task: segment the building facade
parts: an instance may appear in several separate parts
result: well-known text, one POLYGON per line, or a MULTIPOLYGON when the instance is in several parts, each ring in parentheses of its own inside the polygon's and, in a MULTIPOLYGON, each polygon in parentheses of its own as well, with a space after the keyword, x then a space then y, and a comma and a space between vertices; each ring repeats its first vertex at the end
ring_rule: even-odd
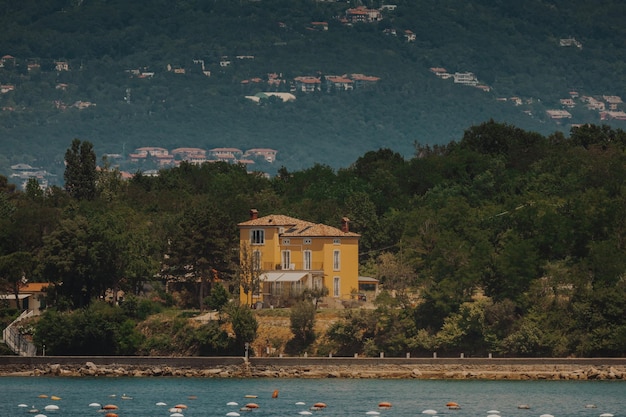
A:
POLYGON ((248 277, 243 277, 247 285, 242 285, 240 291, 240 303, 255 306, 261 303, 265 307, 279 307, 287 304, 307 289, 312 290, 326 288, 328 292, 327 297, 337 300, 348 300, 357 296, 359 283, 358 272, 358 251, 360 235, 349 231, 349 219, 345 218, 341 219, 341 228, 318 224, 282 215, 269 215, 260 217, 254 208, 250 213, 250 219, 238 225, 240 232, 240 260, 243 271, 247 271, 248 277))

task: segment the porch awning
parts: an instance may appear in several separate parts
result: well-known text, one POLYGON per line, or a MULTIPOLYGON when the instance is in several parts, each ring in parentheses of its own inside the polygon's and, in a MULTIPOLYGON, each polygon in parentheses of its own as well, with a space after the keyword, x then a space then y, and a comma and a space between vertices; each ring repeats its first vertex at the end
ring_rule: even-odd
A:
POLYGON ((264 273, 260 276, 260 280, 266 282, 295 282, 299 281, 304 278, 308 275, 308 273, 302 272, 292 272, 276 271, 274 272, 268 272, 264 273))

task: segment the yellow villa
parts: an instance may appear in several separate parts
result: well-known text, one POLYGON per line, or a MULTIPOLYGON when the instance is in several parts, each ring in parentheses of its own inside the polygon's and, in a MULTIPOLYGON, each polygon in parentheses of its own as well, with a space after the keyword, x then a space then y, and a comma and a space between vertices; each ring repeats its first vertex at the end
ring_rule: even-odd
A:
POLYGON ((341 228, 301 220, 287 216, 274 214, 259 217, 256 209, 251 209, 249 221, 239 223, 240 237, 240 260, 242 271, 242 285, 240 291, 240 303, 253 306, 279 307, 308 289, 312 290, 326 288, 330 299, 341 300, 348 300, 356 296, 358 289, 358 251, 360 235, 349 231, 349 219, 345 218, 341 219, 341 228))

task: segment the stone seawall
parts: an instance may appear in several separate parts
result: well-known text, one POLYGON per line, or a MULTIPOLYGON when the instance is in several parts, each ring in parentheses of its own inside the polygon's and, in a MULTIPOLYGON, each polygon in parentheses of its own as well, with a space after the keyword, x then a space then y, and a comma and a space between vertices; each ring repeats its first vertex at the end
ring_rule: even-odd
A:
POLYGON ((105 357, 0 357, 0 376, 55 376, 78 377, 92 376, 107 377, 160 377, 261 378, 361 378, 402 379, 464 379, 497 380, 626 380, 626 359, 517 359, 432 359, 316 358, 251 358, 247 361, 239 357, 207 358, 105 357))

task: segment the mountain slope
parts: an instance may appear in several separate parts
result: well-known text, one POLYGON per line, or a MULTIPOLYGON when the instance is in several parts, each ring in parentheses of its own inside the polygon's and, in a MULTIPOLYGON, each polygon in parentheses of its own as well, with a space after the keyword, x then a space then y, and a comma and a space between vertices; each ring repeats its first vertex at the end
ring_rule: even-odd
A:
MULTIPOLYGON (((140 146, 231 148, 271 147, 280 151, 271 172, 282 165, 293 171, 319 162, 336 168, 346 166, 367 151, 385 146, 410 156, 415 142, 434 144, 458 140, 466 129, 491 118, 545 134, 568 129, 572 123, 601 123, 599 112, 588 110, 581 100, 568 110, 573 117, 557 123, 546 116, 546 109, 562 109, 561 101, 574 89, 582 96, 625 95, 626 30, 620 20, 626 6, 616 1, 599 2, 530 0, 513 4, 509 2, 447 0, 436 2, 408 0, 394 1, 395 10, 384 10, 381 22, 346 25, 339 21, 351 5, 343 2, 270 0, 256 1, 173 1, 69 0, 2 2, 0 54, 14 56, 0 68, 0 83, 15 87, 0 96, 0 135, 0 173, 7 175, 11 164, 27 162, 61 174, 63 153, 74 137, 92 141, 98 153, 127 153, 140 146), (257 105, 243 97, 273 88, 288 92, 294 77, 353 74, 360 73, 381 78, 374 86, 350 91, 296 93, 297 99, 289 104, 272 101, 257 105), (429 69, 442 66, 449 72, 471 72, 491 91, 484 91, 438 78, 429 69), (268 73, 278 73, 285 82, 277 88, 267 85, 268 73), (572 38, 583 47, 559 46, 562 38, 572 38), (311 22, 328 22, 328 31, 315 30, 311 22), (407 42, 403 35, 406 29, 417 35, 415 41, 407 42), (58 61, 67 62, 70 71, 56 71, 58 61), (154 73, 150 78, 139 78, 130 71, 154 73), (78 102, 96 104, 81 110, 72 106, 78 102), (512 103, 513 96, 520 97, 521 107, 512 103), (241 83, 259 77, 260 83, 241 83), (175 74, 174 69, 185 69, 185 74, 175 74), (210 76, 202 74, 202 61, 210 76)), ((375 9, 382 5, 374 1, 366 5, 375 9)), ((625 122, 606 121, 619 127, 625 122)))

